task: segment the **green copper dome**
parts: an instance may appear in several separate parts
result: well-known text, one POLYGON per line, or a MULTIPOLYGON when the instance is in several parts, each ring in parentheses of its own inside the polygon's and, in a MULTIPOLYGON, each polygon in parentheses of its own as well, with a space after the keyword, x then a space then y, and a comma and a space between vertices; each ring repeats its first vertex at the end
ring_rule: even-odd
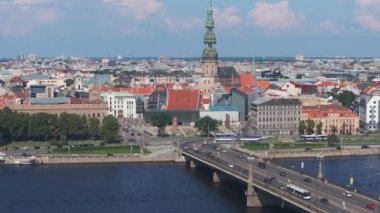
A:
POLYGON ((202 58, 203 62, 217 62, 218 58, 218 54, 215 48, 205 48, 203 52, 202 58))
POLYGON ((205 62, 217 62, 218 58, 218 54, 216 48, 215 50, 214 46, 216 43, 216 36, 214 32, 214 22, 212 5, 212 1, 210 0, 209 3, 209 8, 207 12, 206 28, 207 30, 204 37, 204 43, 206 46, 203 52, 202 57, 202 61, 205 62))

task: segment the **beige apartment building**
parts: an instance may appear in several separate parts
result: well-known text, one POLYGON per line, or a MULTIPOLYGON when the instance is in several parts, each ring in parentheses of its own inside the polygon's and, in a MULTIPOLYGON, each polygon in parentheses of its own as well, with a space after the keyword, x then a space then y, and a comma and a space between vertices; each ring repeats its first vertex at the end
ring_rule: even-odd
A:
POLYGON ((17 111, 17 112, 21 113, 32 114, 41 113, 56 114, 58 115, 65 112, 67 113, 80 115, 80 116, 84 115, 88 118, 93 117, 97 118, 101 120, 106 116, 108 115, 108 108, 107 104, 56 104, 52 105, 13 105, 9 106, 11 110, 17 111))
POLYGON ((314 121, 315 124, 322 123, 322 134, 332 134, 332 128, 334 125, 337 129, 336 134, 354 135, 359 133, 359 115, 355 114, 349 109, 337 103, 326 105, 308 106, 304 106, 302 110, 302 115, 301 120, 305 121, 309 119, 314 121))
POLYGON ((278 136, 287 135, 296 137, 298 134, 298 128, 300 120, 302 107, 301 103, 299 99, 278 99, 262 98, 255 101, 251 104, 251 112, 252 126, 255 134, 263 136, 278 136))

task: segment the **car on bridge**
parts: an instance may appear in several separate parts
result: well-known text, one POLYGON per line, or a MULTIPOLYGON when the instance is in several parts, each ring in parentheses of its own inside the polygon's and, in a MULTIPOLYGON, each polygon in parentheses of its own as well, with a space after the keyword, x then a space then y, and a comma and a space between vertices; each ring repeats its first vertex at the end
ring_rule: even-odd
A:
POLYGON ((325 198, 321 197, 323 198, 320 198, 320 202, 324 204, 329 204, 329 201, 325 198))
POLYGON ((342 196, 348 197, 352 197, 352 193, 348 191, 346 191, 342 193, 344 195, 342 196))
POLYGON ((305 178, 304 181, 310 183, 311 181, 311 179, 309 178, 305 178))
POLYGON ((377 206, 373 203, 368 203, 366 207, 369 209, 375 209, 376 207, 377 206))
POLYGON ((266 163, 264 162, 259 162, 258 165, 259 168, 265 169, 266 167, 266 163))

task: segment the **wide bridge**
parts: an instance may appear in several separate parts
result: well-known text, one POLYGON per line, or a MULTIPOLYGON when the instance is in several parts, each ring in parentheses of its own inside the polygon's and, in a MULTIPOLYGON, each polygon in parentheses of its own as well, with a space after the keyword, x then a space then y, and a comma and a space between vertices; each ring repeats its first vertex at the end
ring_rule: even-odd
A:
POLYGON ((308 212, 353 212, 351 213, 379 212, 379 206, 375 206, 375 209, 368 208, 367 204, 378 204, 375 199, 356 193, 351 193, 347 196, 345 189, 336 185, 331 184, 286 168, 267 162, 262 161, 246 154, 237 152, 214 143, 208 144, 186 142, 181 145, 182 154, 191 167, 204 166, 209 167, 213 172, 213 182, 221 182, 233 179, 241 182, 247 185, 245 193, 247 201, 247 207, 276 206, 287 206, 294 209, 302 210, 308 212), (297 188, 297 190, 292 189, 297 188))

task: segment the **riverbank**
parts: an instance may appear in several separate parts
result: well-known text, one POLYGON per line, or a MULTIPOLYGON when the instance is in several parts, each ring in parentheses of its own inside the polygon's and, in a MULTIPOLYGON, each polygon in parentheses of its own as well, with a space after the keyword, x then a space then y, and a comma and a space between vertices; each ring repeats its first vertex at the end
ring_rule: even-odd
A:
MULTIPOLYGON (((143 163, 158 162, 174 162, 175 160, 174 154, 171 156, 167 156, 153 157, 137 155, 118 155, 114 156, 98 155, 81 155, 63 156, 51 155, 35 156, 35 164, 91 164, 114 163, 135 163, 139 162, 143 163)), ((28 158, 24 158, 6 157, 4 164, 21 164, 18 162, 29 162, 28 158)))

